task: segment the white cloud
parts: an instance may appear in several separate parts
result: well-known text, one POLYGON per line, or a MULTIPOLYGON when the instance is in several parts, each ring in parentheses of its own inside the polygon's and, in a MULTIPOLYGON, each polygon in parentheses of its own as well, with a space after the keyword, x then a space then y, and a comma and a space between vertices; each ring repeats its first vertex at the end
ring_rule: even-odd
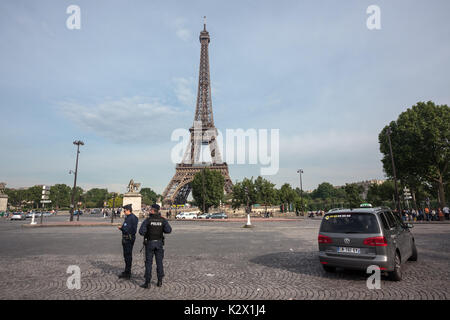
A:
POLYGON ((195 107, 196 100, 195 89, 195 81, 192 77, 188 78, 179 77, 172 79, 175 84, 175 93, 177 97, 178 100, 184 105, 191 107, 195 107))
POLYGON ((177 36, 177 37, 183 41, 190 41, 192 37, 192 33, 191 30, 185 27, 186 19, 180 18, 178 18, 171 22, 172 29, 173 27, 177 36))
POLYGON ((189 41, 191 38, 191 31, 189 29, 183 28, 179 28, 176 30, 176 34, 178 37, 179 38, 184 41, 189 41))
POLYGON ((377 148, 378 144, 377 135, 372 133, 368 133, 344 131, 330 130, 325 131, 324 128, 318 127, 317 131, 305 133, 301 135, 283 136, 282 130, 280 130, 280 140, 281 151, 284 156, 295 156, 305 158, 319 156, 330 156, 346 154, 350 156, 357 153, 365 152, 369 149, 377 148))
POLYGON ((182 111, 174 107, 163 104, 157 99, 152 99, 140 97, 134 97, 130 98, 123 98, 119 100, 111 100, 91 105, 83 104, 75 102, 63 102, 59 104, 60 110, 71 120, 78 124, 82 129, 91 131, 114 142, 138 142, 144 140, 157 141, 163 139, 170 141, 170 134, 173 129, 183 125, 182 119, 187 115, 185 111, 182 111))

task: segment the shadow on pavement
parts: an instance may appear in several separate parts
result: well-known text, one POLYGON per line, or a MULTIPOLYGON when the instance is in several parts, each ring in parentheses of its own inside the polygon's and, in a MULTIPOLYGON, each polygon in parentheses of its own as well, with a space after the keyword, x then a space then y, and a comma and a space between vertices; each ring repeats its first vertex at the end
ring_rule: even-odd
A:
POLYGON ((90 264, 94 267, 99 269, 104 273, 110 273, 119 275, 122 271, 123 273, 123 266, 119 267, 117 266, 111 265, 102 261, 89 261, 90 264))
POLYGON ((127 280, 123 279, 119 279, 118 276, 122 273, 124 269, 123 265, 121 266, 116 266, 106 263, 102 261, 89 261, 90 264, 94 267, 100 269, 103 273, 108 274, 112 274, 116 276, 118 281, 128 281, 138 286, 144 282, 144 279, 143 274, 132 272, 132 274, 131 279, 127 280))
POLYGON ((329 273, 324 271, 319 261, 318 253, 314 252, 278 252, 256 257, 250 260, 250 262, 267 267, 279 269, 295 273, 312 276, 333 279, 360 280, 366 280, 368 275, 363 271, 359 271, 339 269, 334 273, 329 273))

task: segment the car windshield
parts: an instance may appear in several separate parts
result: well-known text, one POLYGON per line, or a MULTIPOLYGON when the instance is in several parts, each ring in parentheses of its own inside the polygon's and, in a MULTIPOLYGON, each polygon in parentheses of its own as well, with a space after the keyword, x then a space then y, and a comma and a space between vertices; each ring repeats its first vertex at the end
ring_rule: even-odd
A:
POLYGON ((329 214, 325 215, 323 219, 320 231, 322 232, 337 233, 378 233, 380 232, 377 221, 375 215, 368 213, 350 213, 329 214))

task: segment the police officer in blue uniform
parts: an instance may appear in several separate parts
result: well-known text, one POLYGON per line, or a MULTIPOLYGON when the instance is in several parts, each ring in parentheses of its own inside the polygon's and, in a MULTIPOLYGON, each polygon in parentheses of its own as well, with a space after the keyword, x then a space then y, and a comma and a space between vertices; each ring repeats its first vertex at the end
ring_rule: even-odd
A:
POLYGON ((160 206, 153 203, 149 217, 143 222, 139 230, 140 235, 144 236, 144 242, 146 255, 145 260, 145 282, 140 286, 143 288, 149 288, 152 274, 153 254, 155 256, 157 267, 157 276, 158 280, 157 285, 159 288, 162 284, 162 280, 164 276, 163 261, 164 255, 164 251, 163 247, 164 243, 164 233, 171 233, 172 229, 167 220, 162 217, 159 212, 160 206))
POLYGON ((132 206, 133 205, 129 204, 123 207, 125 218, 123 224, 118 229, 122 231, 122 241, 123 251, 125 263, 125 271, 120 274, 118 278, 129 279, 131 278, 132 257, 132 253, 135 240, 135 236, 137 231, 138 219, 132 212, 132 206))

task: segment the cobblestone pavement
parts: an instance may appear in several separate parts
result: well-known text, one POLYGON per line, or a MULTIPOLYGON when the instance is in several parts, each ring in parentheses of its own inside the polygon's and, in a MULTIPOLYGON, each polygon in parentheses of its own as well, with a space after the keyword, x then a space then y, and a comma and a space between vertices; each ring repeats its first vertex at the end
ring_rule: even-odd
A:
POLYGON ((260 223, 252 229, 242 228, 242 223, 172 222, 173 233, 167 236, 165 258, 165 275, 163 287, 159 288, 155 286, 156 274, 154 269, 151 289, 147 290, 139 287, 143 280, 144 266, 140 252, 141 242, 139 236, 134 249, 133 274, 132 280, 118 280, 117 275, 124 269, 119 235, 116 228, 108 227, 71 228, 21 228, 16 224, 0 222, 0 299, 192 299, 197 300, 220 299, 266 299, 271 300, 284 299, 449 299, 450 277, 449 260, 450 225, 416 225, 413 230, 419 252, 419 262, 407 262, 404 268, 404 281, 392 282, 382 277, 381 290, 369 290, 366 285, 367 275, 363 272, 342 271, 335 274, 326 274, 317 260, 317 234, 320 220, 260 223), (69 276, 66 272, 68 265, 78 265, 81 270, 81 289, 68 289, 66 283, 69 276))

